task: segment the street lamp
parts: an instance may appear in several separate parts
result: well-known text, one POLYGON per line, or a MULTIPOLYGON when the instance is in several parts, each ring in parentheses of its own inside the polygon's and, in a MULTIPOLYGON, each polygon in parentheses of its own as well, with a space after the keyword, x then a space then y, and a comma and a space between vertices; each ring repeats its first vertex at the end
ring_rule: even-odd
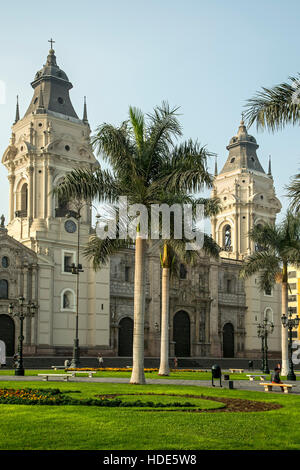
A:
MULTIPOLYGON (((77 207, 77 211, 71 211, 66 215, 67 219, 71 217, 76 219, 77 223, 77 265, 74 263, 72 263, 71 268, 71 273, 77 276, 76 279, 76 319, 75 334, 73 352, 73 356, 71 362, 71 368, 78 368, 80 363, 80 358, 79 335, 79 274, 83 272, 82 266, 79 262, 80 246, 80 220, 82 216, 81 213, 82 208, 86 206, 95 207, 90 203, 84 203, 77 207)), ((101 217, 97 213, 97 218, 101 217)))
POLYGON ((287 380, 296 381, 296 376, 293 369, 292 352, 292 331, 293 329, 298 327, 299 325, 299 318, 296 314, 296 318, 292 318, 292 310, 291 306, 288 310, 288 318, 285 313, 281 317, 281 321, 284 328, 288 328, 289 334, 288 341, 289 341, 288 345, 289 361, 289 369, 287 377, 287 380))
POLYGON ((268 335, 273 333, 274 327, 274 326, 273 322, 269 322, 267 318, 265 317, 263 321, 259 324, 257 326, 257 333, 258 337, 260 337, 262 341, 262 370, 264 373, 269 374, 270 372, 268 364, 268 346, 267 341, 268 335))
POLYGON ((19 341, 18 346, 18 352, 17 365, 15 369, 15 375, 20 376, 24 376, 23 357, 23 343, 24 339, 23 332, 23 322, 26 316, 30 318, 34 316, 37 308, 37 306, 32 300, 25 304, 25 299, 22 295, 18 300, 19 311, 15 311, 16 306, 13 302, 9 304, 8 313, 12 316, 17 316, 20 320, 20 334, 18 338, 19 341))

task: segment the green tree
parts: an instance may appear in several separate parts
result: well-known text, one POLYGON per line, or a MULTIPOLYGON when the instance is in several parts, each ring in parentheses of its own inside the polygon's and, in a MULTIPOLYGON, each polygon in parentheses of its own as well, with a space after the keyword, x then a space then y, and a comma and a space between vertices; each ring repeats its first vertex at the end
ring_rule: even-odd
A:
MULTIPOLYGON (((250 237, 255 243, 258 249, 245 260, 245 263, 240 273, 242 277, 247 278, 255 274, 259 274, 259 286, 262 291, 267 290, 273 287, 276 282, 280 282, 282 290, 282 314, 287 315, 288 309, 288 267, 293 266, 300 267, 300 215, 295 215, 289 210, 280 224, 273 224, 259 225, 253 228, 250 233, 250 237)), ((288 369, 288 344, 287 329, 282 327, 281 335, 282 341, 282 374, 286 376, 288 369)))
MULTIPOLYGON (((159 375, 168 376, 170 372, 169 367, 169 302, 170 282, 171 278, 179 278, 179 266, 181 262, 191 265, 195 265, 199 260, 203 252, 207 255, 217 258, 219 257, 220 248, 210 236, 204 233, 203 236, 203 246, 201 250, 187 250, 186 244, 190 241, 185 238, 175 239, 173 235, 170 239, 162 239, 160 248, 161 252, 160 257, 162 272, 161 299, 161 337, 160 360, 159 375)), ((218 198, 214 199, 210 199, 200 198, 196 200, 177 193, 172 199, 168 201, 170 206, 175 203, 186 204, 191 204, 195 208, 198 203, 204 205, 204 217, 207 217, 220 211, 220 202, 218 198)))
MULTIPOLYGON (((290 83, 284 82, 278 85, 268 88, 263 87, 255 96, 247 101, 246 108, 245 118, 249 126, 255 123, 258 129, 267 129, 272 132, 282 130, 287 124, 296 125, 300 125, 300 73, 297 77, 289 77, 290 83)), ((291 183, 286 186, 288 192, 287 194, 291 199, 290 209, 299 211, 300 207, 300 172, 292 178, 291 183)))
MULTIPOLYGON (((129 107, 129 119, 117 127, 105 123, 98 127, 93 142, 95 148, 109 164, 109 169, 99 168, 95 170, 84 169, 74 170, 67 174, 63 181, 56 189, 57 194, 72 199, 95 200, 116 204, 121 196, 126 196, 129 204, 140 204, 148 210, 148 215, 151 214, 151 205, 165 203, 167 192, 198 192, 212 184, 212 178, 207 169, 207 160, 211 153, 197 142, 190 140, 176 145, 176 141, 183 133, 178 119, 177 108, 171 109, 166 102, 160 106, 155 107, 152 113, 146 115, 134 107, 129 107)), ((135 243, 134 309, 133 368, 130 382, 134 384, 145 384, 144 367, 144 323, 145 301, 145 259, 148 240, 141 232, 138 216, 132 220, 136 226, 136 236, 135 240, 109 239, 101 240, 94 235, 85 251, 85 255, 93 259, 94 268, 98 267, 107 260, 110 254, 131 243, 135 243)))

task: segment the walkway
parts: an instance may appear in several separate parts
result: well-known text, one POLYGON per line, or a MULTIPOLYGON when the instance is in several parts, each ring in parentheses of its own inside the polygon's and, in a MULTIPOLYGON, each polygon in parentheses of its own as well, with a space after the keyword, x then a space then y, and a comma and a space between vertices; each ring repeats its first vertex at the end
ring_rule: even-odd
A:
MULTIPOLYGON (((211 382, 212 381, 200 380, 184 380, 162 379, 146 379, 147 385, 169 385, 192 386, 206 387, 213 388, 211 382)), ((85 382, 98 383, 120 383, 124 384, 129 383, 129 378, 113 378, 108 377, 104 378, 98 377, 88 378, 90 377, 71 377, 68 382, 79 383, 85 382)), ((263 387, 258 384, 262 381, 251 382, 247 380, 234 380, 233 383, 234 389, 248 391, 263 391, 263 387)), ((42 378, 37 376, 24 376, 24 377, 0 375, 0 385, 2 381, 15 381, 26 382, 30 381, 35 382, 42 382, 42 378)), ((294 385, 292 393, 295 394, 300 394, 300 381, 294 382, 285 381, 285 383, 290 383, 294 385)), ((222 385, 224 389, 229 389, 229 382, 222 380, 222 385)), ((219 380, 215 378, 215 389, 220 389, 219 380)), ((49 382, 61 383, 61 379, 55 380, 51 379, 49 382)), ((275 391, 274 393, 279 393, 279 391, 275 391)))

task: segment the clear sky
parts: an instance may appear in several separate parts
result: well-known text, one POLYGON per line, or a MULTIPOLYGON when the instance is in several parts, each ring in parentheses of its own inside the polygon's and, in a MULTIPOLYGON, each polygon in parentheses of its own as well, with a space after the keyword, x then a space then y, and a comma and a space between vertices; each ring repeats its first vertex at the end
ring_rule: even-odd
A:
MULTIPOLYGON (((300 72, 299 59, 299 36, 300 2, 296 0, 253 0, 246 2, 239 0, 89 0, 71 0, 44 2, 17 1, 1 3, 0 54, 0 80, 6 83, 6 104, 0 104, 0 150, 1 156, 9 142, 15 111, 16 94, 19 95, 21 116, 25 112, 33 93, 30 83, 45 62, 49 47, 48 39, 54 38, 57 63, 67 74, 74 87, 71 91, 71 98, 78 115, 82 116, 83 96, 87 96, 89 121, 92 129, 104 121, 117 124, 126 118, 129 105, 137 106, 147 113, 164 100, 180 107, 184 138, 197 139, 219 155, 219 168, 223 167, 227 154, 226 146, 232 136, 236 134, 245 102, 262 86, 270 87, 300 72)), ((250 131, 259 143, 258 155, 263 167, 267 169, 268 155, 272 155, 272 168, 277 195, 283 204, 283 210, 287 209, 284 186, 300 167, 300 129, 289 127, 278 133, 259 132, 253 127, 250 131)), ((0 165, 0 213, 8 214, 8 186, 6 169, 0 165)))

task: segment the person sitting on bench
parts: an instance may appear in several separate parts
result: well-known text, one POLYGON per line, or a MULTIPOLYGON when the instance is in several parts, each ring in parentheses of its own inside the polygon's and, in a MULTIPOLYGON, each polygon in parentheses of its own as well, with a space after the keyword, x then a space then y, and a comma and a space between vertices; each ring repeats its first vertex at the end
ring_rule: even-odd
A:
MULTIPOLYGON (((272 383, 279 384, 283 383, 282 382, 280 379, 280 368, 276 366, 274 370, 275 373, 274 374, 272 378, 272 383)), ((284 389, 285 388, 281 387, 281 390, 284 391, 284 389)))

